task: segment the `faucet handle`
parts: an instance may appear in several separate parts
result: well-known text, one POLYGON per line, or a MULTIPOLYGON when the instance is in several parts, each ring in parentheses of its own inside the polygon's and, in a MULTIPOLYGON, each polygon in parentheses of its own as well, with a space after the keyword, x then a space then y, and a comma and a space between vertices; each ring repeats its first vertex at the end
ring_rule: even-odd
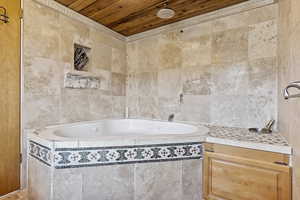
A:
POLYGON ((274 124, 276 122, 274 121, 276 120, 272 119, 266 124, 265 128, 269 129, 270 130, 274 124))
POLYGON ((271 119, 266 125, 265 127, 260 130, 260 133, 264 133, 264 134, 268 133, 272 133, 272 126, 274 125, 275 121, 276 120, 271 119))

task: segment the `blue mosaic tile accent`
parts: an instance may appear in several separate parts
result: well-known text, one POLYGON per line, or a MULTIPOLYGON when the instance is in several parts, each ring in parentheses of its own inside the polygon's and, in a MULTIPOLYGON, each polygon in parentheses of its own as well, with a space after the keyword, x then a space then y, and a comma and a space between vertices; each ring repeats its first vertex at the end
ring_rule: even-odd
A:
POLYGON ((106 165, 127 164, 134 163, 155 162, 170 161, 190 159, 202 159, 202 143, 198 142, 193 143, 160 144, 148 145, 139 145, 125 146, 103 147, 72 148, 59 148, 55 149, 54 154, 54 166, 56 169, 85 167, 106 165))
POLYGON ((49 166, 51 166, 52 162, 52 154, 51 149, 47 147, 30 140, 29 142, 28 149, 29 155, 43 163, 49 166))

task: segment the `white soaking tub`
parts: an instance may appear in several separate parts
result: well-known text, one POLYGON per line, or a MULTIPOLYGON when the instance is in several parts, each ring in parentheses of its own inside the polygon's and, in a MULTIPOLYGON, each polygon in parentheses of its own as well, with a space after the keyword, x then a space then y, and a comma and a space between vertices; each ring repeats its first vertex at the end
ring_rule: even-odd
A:
POLYGON ((46 127, 32 132, 28 138, 29 150, 29 188, 31 199, 52 200, 57 199, 61 200, 70 199, 70 195, 79 196, 81 200, 96 199, 120 199, 125 200, 142 199, 144 191, 151 191, 152 199, 163 200, 171 196, 179 200, 188 200, 191 192, 194 192, 193 197, 201 197, 202 144, 208 131, 206 127, 199 126, 195 124, 159 121, 155 120, 125 119, 108 119, 104 120, 68 124, 46 127), (165 187, 166 192, 162 194, 161 187, 165 187), (157 186, 149 185, 150 180, 157 186), (145 173, 151 177, 144 177, 145 173), (32 182, 37 180, 39 184, 32 182))
POLYGON ((115 139, 122 138, 129 139, 144 138, 169 137, 167 136, 173 137, 198 136, 202 136, 208 132, 208 129, 205 127, 201 127, 189 124, 181 123, 152 120, 126 119, 115 119, 111 120, 104 120, 89 122, 78 123, 46 127, 44 130, 38 131, 40 136, 48 139, 59 140, 84 140, 86 141, 109 138, 111 139, 114 137, 115 139))

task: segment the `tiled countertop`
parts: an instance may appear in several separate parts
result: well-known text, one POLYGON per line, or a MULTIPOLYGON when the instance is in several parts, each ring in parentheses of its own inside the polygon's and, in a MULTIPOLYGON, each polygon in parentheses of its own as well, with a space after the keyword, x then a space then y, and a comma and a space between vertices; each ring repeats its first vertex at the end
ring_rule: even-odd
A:
POLYGON ((251 132, 244 128, 236 128, 216 126, 205 125, 210 130, 206 138, 206 142, 216 143, 221 144, 234 146, 247 148, 259 150, 268 151, 286 154, 292 154, 292 148, 288 144, 284 137, 280 135, 280 133, 275 132, 270 134, 266 134, 258 133, 251 132))

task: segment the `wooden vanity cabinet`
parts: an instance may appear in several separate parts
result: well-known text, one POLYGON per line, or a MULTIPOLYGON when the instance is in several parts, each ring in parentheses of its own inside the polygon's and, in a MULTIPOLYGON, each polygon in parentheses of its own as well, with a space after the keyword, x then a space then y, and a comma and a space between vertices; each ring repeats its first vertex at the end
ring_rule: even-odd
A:
POLYGON ((249 149, 209 143, 206 143, 204 149, 204 178, 203 191, 205 200, 291 200, 291 170, 289 166, 289 156, 283 154, 249 149))

